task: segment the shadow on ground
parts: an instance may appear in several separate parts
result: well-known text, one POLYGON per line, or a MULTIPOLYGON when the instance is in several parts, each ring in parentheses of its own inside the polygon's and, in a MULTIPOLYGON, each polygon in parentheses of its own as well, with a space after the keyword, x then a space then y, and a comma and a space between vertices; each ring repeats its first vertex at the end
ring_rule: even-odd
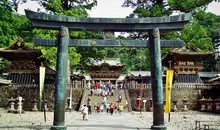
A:
MULTIPOLYGON (((150 130, 150 128, 136 127, 132 127, 121 125, 67 125, 67 128, 73 128, 71 127, 78 128, 88 128, 86 127, 92 128, 90 127, 97 128, 101 128, 105 129, 106 128, 124 129, 139 130, 150 130)), ((36 130, 50 129, 52 127, 49 125, 41 125, 37 126, 25 125, 27 126, 23 125, 21 126, 17 125, 19 126, 0 126, 0 129, 8 129, 12 128, 10 129, 22 128, 36 130)))
POLYGON ((51 126, 49 125, 40 125, 36 126, 32 125, 24 125, 20 126, 19 125, 15 126, 0 126, 0 129, 8 129, 12 128, 10 129, 22 128, 34 130, 39 130, 46 129, 50 129, 51 126))
POLYGON ((145 130, 150 130, 150 128, 138 127, 133 127, 121 125, 67 125, 67 127, 77 127, 81 128, 85 127, 89 127, 104 128, 114 128, 129 129, 135 129, 140 130, 138 129, 145 130))

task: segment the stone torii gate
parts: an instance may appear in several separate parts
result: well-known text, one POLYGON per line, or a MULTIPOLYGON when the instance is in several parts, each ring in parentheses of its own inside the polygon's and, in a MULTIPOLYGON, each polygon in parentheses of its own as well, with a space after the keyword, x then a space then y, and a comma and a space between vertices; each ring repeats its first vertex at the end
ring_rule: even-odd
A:
POLYGON ((153 129, 166 129, 164 122, 163 95, 162 75, 161 56, 161 47, 181 47, 185 44, 180 40, 174 41, 164 40, 160 41, 160 35, 159 30, 166 31, 181 30, 188 21, 192 18, 191 14, 185 14, 174 16, 157 17, 147 18, 78 18, 66 16, 60 16, 50 15, 42 13, 38 13, 26 10, 25 10, 27 18, 30 19, 34 27, 38 28, 55 30, 59 30, 59 35, 57 40, 49 39, 35 39, 35 45, 44 46, 57 46, 57 61, 56 70, 57 74, 56 79, 55 93, 54 114, 54 121, 51 130, 66 130, 65 121, 65 98, 66 92, 67 72, 68 50, 68 46, 74 46, 89 47, 89 46, 102 47, 149 47, 150 53, 150 61, 152 90, 153 108, 153 125, 150 127, 153 129), (78 39, 70 40, 69 37, 69 29, 74 31, 87 30, 91 31, 116 32, 144 32, 148 31, 149 35, 149 41, 139 40, 82 40, 78 39))

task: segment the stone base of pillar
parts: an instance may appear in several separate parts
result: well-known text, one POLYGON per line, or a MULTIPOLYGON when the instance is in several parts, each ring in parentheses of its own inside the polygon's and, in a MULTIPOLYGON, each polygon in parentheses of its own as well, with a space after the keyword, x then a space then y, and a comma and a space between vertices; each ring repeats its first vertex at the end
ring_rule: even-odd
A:
POLYGON ((152 124, 151 129, 163 130, 166 130, 168 128, 164 125, 153 125, 152 124))
POLYGON ((51 126, 50 130, 67 130, 67 127, 65 126, 53 126, 55 125, 51 126))

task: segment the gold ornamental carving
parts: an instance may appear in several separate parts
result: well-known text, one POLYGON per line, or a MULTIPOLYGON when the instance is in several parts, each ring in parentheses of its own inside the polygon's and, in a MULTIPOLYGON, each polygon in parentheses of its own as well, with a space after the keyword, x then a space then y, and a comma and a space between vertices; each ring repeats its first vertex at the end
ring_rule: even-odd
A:
POLYGON ((92 40, 94 41, 90 41, 92 42, 90 43, 92 46, 96 46, 96 41, 92 40))
POLYGON ((159 29, 157 27, 155 30, 154 28, 153 35, 156 39, 157 38, 159 37, 159 29))

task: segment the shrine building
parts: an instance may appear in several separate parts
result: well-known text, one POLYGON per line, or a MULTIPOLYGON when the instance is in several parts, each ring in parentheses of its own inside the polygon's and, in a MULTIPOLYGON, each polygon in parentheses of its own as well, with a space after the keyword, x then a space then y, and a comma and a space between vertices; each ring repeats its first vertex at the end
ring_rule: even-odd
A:
POLYGON ((90 76, 92 81, 99 82, 110 82, 114 84, 119 80, 123 70, 124 66, 123 63, 122 65, 119 58, 106 58, 100 61, 94 61, 92 65, 90 66, 88 72, 89 70, 90 76))
POLYGON ((186 47, 181 47, 183 48, 179 48, 172 50, 170 50, 167 55, 163 57, 162 61, 162 65, 166 67, 167 68, 174 70, 174 80, 173 87, 189 87, 204 86, 204 83, 201 77, 200 73, 203 68, 203 66, 201 62, 202 61, 207 58, 214 55, 214 53, 212 52, 203 52, 199 49, 195 48, 192 48, 190 49, 186 47))
MULTIPOLYGON (((27 46, 21 38, 18 38, 18 39, 15 43, 10 46, 6 48, 1 48, 0 51, 0 57, 4 58, 11 62, 11 64, 4 69, 3 74, 7 79, 11 81, 14 87, 38 87, 39 83, 39 67, 42 66, 45 60, 39 56, 43 55, 42 54, 40 50, 34 49, 27 46)), ((55 76, 56 72, 52 69, 46 66, 45 79, 45 86, 52 85, 54 85, 55 81, 55 76)))

